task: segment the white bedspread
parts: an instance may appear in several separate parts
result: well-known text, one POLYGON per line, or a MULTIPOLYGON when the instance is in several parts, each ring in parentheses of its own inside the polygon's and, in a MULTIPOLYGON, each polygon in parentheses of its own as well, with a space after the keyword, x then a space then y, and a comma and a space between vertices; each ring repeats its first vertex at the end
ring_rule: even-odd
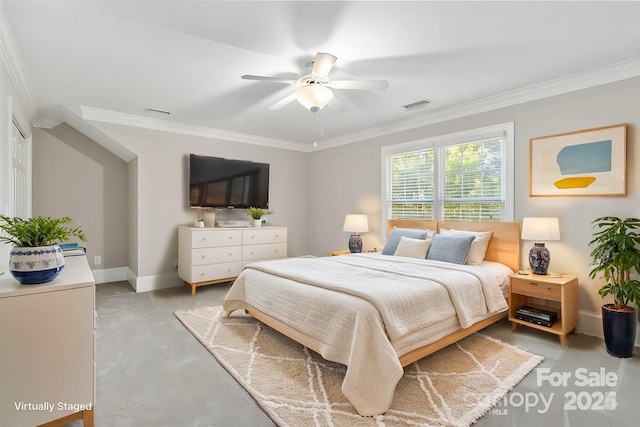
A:
POLYGON ((317 343, 320 354, 327 359, 348 365, 342 391, 361 415, 375 415, 385 412, 391 404, 395 387, 404 372, 392 343, 421 330, 428 330, 446 319, 456 317, 463 328, 508 308, 499 286, 504 279, 492 269, 434 261, 370 254, 353 254, 349 256, 318 258, 293 258, 249 264, 237 279, 225 299, 224 308, 227 313, 243 308, 245 302, 311 337, 317 343))

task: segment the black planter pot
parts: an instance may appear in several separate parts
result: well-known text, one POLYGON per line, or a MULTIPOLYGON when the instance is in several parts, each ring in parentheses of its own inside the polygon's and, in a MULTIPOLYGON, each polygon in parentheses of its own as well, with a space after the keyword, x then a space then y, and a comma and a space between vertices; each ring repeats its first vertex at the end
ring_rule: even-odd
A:
POLYGON ((635 308, 633 311, 620 311, 613 309, 613 304, 607 304, 602 306, 602 315, 604 338, 607 352, 613 356, 621 358, 627 358, 632 356, 635 342, 637 317, 635 308))

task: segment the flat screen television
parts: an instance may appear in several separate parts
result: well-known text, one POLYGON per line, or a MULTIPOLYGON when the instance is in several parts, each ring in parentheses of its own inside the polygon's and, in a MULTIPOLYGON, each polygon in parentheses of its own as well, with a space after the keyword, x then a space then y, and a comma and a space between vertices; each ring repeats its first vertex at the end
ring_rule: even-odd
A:
POLYGON ((189 159, 189 208, 243 208, 254 207, 267 209, 269 204, 269 164, 190 154, 189 159))

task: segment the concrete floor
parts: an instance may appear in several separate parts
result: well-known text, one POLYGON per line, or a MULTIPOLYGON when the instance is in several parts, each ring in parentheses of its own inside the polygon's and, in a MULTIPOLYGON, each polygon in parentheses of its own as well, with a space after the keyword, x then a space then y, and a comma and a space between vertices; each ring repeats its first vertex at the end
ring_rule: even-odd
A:
MULTIPOLYGON (((97 325, 97 396, 95 408, 96 427, 117 426, 192 426, 257 427, 274 425, 254 401, 175 317, 173 311, 221 304, 230 285, 222 284, 198 288, 196 296, 191 296, 188 288, 175 288, 136 294, 125 281, 96 285, 97 325)), ((545 361, 538 367, 546 371, 532 371, 505 399, 501 399, 491 412, 476 422, 475 426, 583 426, 638 426, 640 415, 640 352, 628 359, 618 359, 606 354, 602 340, 584 335, 570 335, 568 348, 563 349, 556 336, 522 326, 514 333, 506 320, 484 329, 485 334, 545 357, 545 361)), ((81 421, 68 426, 83 426, 81 421)))

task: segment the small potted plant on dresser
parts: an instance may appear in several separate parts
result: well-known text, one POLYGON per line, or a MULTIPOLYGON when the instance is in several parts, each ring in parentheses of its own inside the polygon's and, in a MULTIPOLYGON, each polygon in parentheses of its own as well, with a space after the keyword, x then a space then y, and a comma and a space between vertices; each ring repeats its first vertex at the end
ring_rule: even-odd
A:
POLYGON ((0 241, 14 245, 10 252, 9 265, 10 272, 21 284, 39 284, 51 281, 59 275, 65 264, 63 252, 59 244, 69 241, 71 237, 76 237, 85 243, 86 239, 80 227, 71 228, 64 225, 72 221, 69 217, 58 218, 44 217, 37 217, 26 219, 17 217, 11 218, 0 214, 0 229, 4 231, 5 235, 0 235, 0 241))
POLYGON ((617 357, 632 357, 636 332, 636 309, 631 304, 640 305, 640 281, 631 278, 631 272, 640 273, 640 219, 634 218, 623 219, 608 216, 597 218, 592 222, 593 238, 589 244, 593 248, 591 254, 593 268, 588 276, 592 279, 599 275, 605 278, 606 284, 599 289, 599 295, 604 298, 611 295, 615 302, 602 305, 603 334, 608 353, 617 357))
POLYGON ((263 209, 254 207, 249 207, 251 208, 246 209, 246 214, 250 217, 252 218, 252 223, 253 227, 261 227, 262 223, 262 217, 267 214, 269 213, 263 209))

